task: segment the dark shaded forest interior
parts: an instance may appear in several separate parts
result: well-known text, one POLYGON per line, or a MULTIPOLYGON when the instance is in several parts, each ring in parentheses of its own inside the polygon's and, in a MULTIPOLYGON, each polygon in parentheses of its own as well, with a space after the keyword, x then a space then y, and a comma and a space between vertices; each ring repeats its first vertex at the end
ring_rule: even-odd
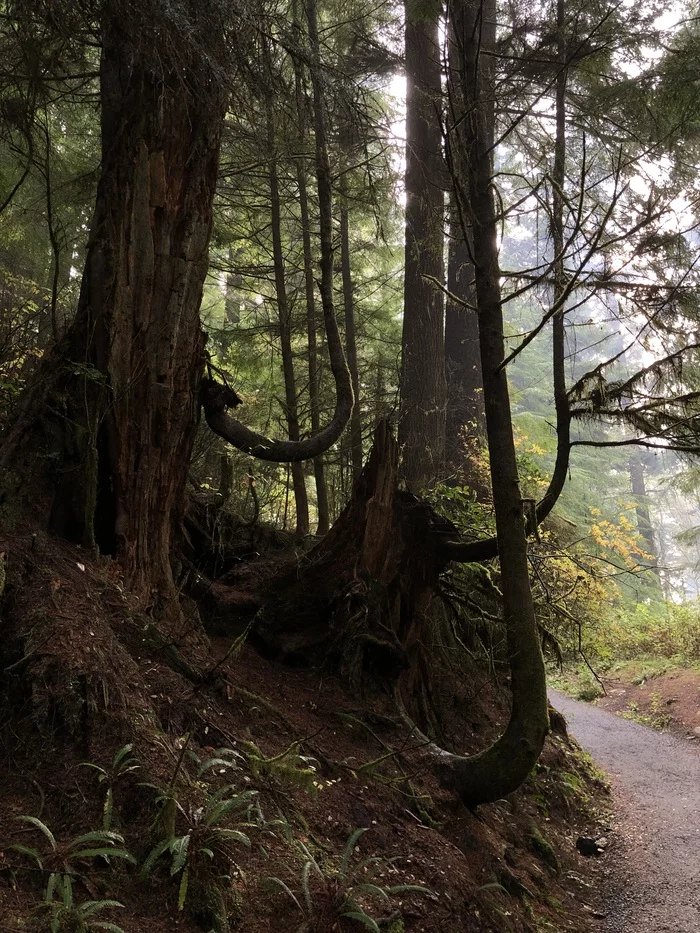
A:
POLYGON ((547 667, 595 682, 615 662, 650 655, 651 632, 665 631, 664 656, 689 665, 700 657, 697 568, 700 491, 698 419, 697 18, 683 19, 672 3, 641 11, 600 1, 496 4, 496 0, 368 2, 160 0, 0 2, 0 906, 0 931, 298 931, 304 933, 587 930, 604 907, 603 875, 574 841, 601 836, 609 822, 607 784, 547 702, 547 667))

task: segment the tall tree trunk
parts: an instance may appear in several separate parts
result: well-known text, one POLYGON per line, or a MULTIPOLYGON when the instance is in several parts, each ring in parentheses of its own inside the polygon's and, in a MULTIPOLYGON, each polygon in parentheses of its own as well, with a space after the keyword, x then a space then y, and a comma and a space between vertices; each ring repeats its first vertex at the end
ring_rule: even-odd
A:
MULTIPOLYGON (((564 189, 566 178, 566 139, 565 96, 568 73, 567 64, 565 12, 564 0, 558 0, 557 13, 557 77, 555 85, 555 119, 556 123, 551 224, 554 258, 554 286, 552 296, 552 307, 556 309, 553 319, 553 384, 556 416, 557 446, 555 465, 548 487, 536 508, 536 516, 528 516, 527 529, 529 534, 550 514, 563 490, 568 473, 571 447, 571 416, 566 384, 565 359, 565 299, 568 286, 564 262, 564 189)), ((455 544, 449 547, 452 559, 462 561, 486 560, 496 556, 498 549, 497 538, 491 538, 481 541, 455 544)), ((458 79, 462 88, 469 75, 461 67, 450 64, 451 100, 456 102, 458 107, 464 107, 459 88, 453 91, 454 82, 458 79)), ((453 177, 460 178, 464 173, 459 145, 453 145, 448 138, 448 149, 453 177)), ((460 219, 469 233, 470 227, 470 212, 466 191, 458 192, 461 199, 460 219)), ((462 0, 455 0, 453 8, 458 16, 462 0)), ((459 50, 462 41, 453 34, 453 41, 459 50)), ((493 146, 493 126, 487 130, 493 146)), ((456 126, 459 121, 452 113, 451 117, 456 126)), ((464 109, 455 111, 461 115, 464 109)))
MULTIPOLYGON (((466 223, 466 216, 462 219, 454 190, 450 197, 447 285, 448 291, 445 314, 445 368, 447 392, 446 423, 446 456, 449 466, 454 470, 461 470, 465 459, 463 441, 465 429, 485 437, 485 418, 473 264, 470 245, 463 228, 466 223)), ((449 114, 462 112, 460 81, 461 64, 458 46, 454 39, 452 23, 448 23, 448 66, 447 85, 449 114)), ((459 161, 459 150, 452 153, 452 159, 459 161)), ((459 165, 452 165, 454 171, 461 172, 459 165)))
MULTIPOLYGON (((297 180, 301 219, 307 325, 309 395, 312 435, 320 432, 320 389, 317 336, 316 303, 310 217, 306 170, 303 154, 307 128, 306 114, 307 108, 303 87, 301 62, 294 57, 295 88, 298 134, 299 157, 296 162, 297 180)), ((313 459, 313 464, 317 502, 317 535, 326 535, 330 526, 328 495, 323 457, 319 455, 313 459)), ((294 18, 297 23, 296 3, 294 9, 294 18)))
POLYGON ((565 298, 567 286, 564 259, 564 196, 566 180, 566 117, 565 102, 568 73, 567 68, 567 50, 564 0, 557 0, 557 73, 555 97, 555 144, 552 191, 552 215, 551 222, 554 269, 553 307, 558 307, 552 320, 553 354, 553 384, 557 431, 557 450, 555 464, 550 484, 537 509, 549 509, 562 492, 568 471, 570 455, 571 416, 566 384, 565 361, 565 298))
POLYGON ((473 265, 460 221, 453 206, 451 211, 447 285, 449 294, 457 299, 447 298, 445 320, 445 369, 447 389, 446 426, 446 459, 454 470, 464 466, 464 429, 482 436, 485 431, 485 418, 477 316, 475 310, 471 310, 464 305, 476 306, 473 265))
POLYGON ((374 418, 375 424, 387 417, 386 404, 385 395, 386 397, 385 370, 381 355, 377 355, 375 362, 375 386, 374 393, 375 397, 373 406, 374 410, 374 418))
POLYGON ((199 414, 199 390, 205 344, 198 313, 207 266, 220 136, 227 98, 221 84, 223 53, 218 35, 207 38, 208 52, 204 54, 205 35, 217 24, 207 3, 192 9, 187 38, 146 1, 142 7, 105 13, 101 65, 102 165, 76 320, 46 362, 44 383, 23 401, 19 415, 3 446, 2 462, 54 532, 118 556, 127 584, 146 606, 174 601, 177 594, 170 562, 171 547, 179 534, 184 507, 187 470, 199 414))
MULTIPOLYGON (((285 393, 285 413, 290 442, 299 443, 300 431, 298 413, 298 401, 291 338, 291 314, 286 287, 285 263, 282 241, 280 197, 272 95, 267 97, 267 147, 269 155, 269 177, 275 290, 277 303, 285 393)), ((304 468, 299 460, 291 465, 292 482, 294 493, 296 521, 296 535, 303 536, 309 533, 309 513, 304 468)))
POLYGON ((226 323, 235 325, 240 322, 239 293, 240 286, 242 285, 242 276, 234 272, 234 265, 236 258, 236 253, 233 247, 229 245, 228 256, 228 261, 229 267, 226 273, 225 292, 225 317, 226 323))
POLYGON ((361 410, 359 401, 360 391, 356 339, 355 308, 351 261, 349 212, 346 176, 342 172, 339 185, 341 262, 347 359, 352 382, 355 402, 351 417, 350 432, 353 478, 357 480, 361 472, 363 463, 361 410))
MULTIPOLYGON (((325 540, 300 563, 287 566, 268 587, 267 603, 257 621, 255 635, 268 650, 289 658, 315 660, 336 656, 350 682, 358 685, 362 669, 381 670, 383 679, 394 683, 397 700, 424 713, 426 705, 425 625, 439 576, 451 554, 449 539, 457 531, 411 494, 396 487, 398 451, 385 424, 378 427, 373 450, 348 505, 325 540)), ((472 0, 456 10, 466 110, 458 121, 455 145, 461 146, 465 178, 455 179, 472 235, 486 419, 504 597, 503 604, 512 693, 512 712, 505 731, 492 747, 470 759, 451 754, 427 742, 426 748, 438 757, 441 775, 470 807, 495 800, 516 789, 528 776, 540 753, 548 727, 544 668, 529 581, 524 511, 519 486, 504 360, 505 354, 492 163, 493 121, 493 89, 487 60, 480 52, 493 47, 495 32, 495 4, 472 0)))
POLYGON ((629 468, 632 491, 636 502, 636 512, 638 533, 644 542, 644 548, 649 556, 649 561, 654 572, 659 576, 658 559, 658 551, 650 513, 649 502, 646 489, 644 460, 641 452, 635 452, 630 459, 629 468))
POLYGON ((464 177, 455 179, 463 215, 468 219, 472 238, 487 434, 502 581, 508 655, 511 673, 512 711, 505 733, 486 751, 457 765, 455 783, 462 797, 476 802, 497 799, 519 786, 537 761, 548 729, 548 719, 545 675, 529 578, 524 510, 519 485, 506 372, 502 366, 505 350, 498 256, 498 234, 493 185, 494 88, 490 53, 495 46, 495 0, 460 0, 452 6, 455 38, 461 57, 461 95, 466 109, 453 129, 452 145, 458 147, 464 177))
POLYGON ((406 0, 405 46, 406 50, 406 233, 401 385, 401 412, 399 438, 403 458, 402 473, 408 487, 417 490, 429 485, 441 472, 444 448, 445 422, 444 325, 443 298, 439 286, 444 280, 443 239, 444 194, 440 181, 444 174, 442 155, 442 136, 439 116, 441 105, 441 55, 439 21, 440 10, 437 3, 406 0))
POLYGON ((315 137, 316 172, 319 208, 321 282, 320 287, 321 301, 331 368, 336 388, 336 404, 332 418, 318 433, 296 442, 270 439, 251 430, 227 414, 227 409, 239 401, 227 387, 220 386, 210 379, 202 382, 202 401, 207 422, 213 431, 238 448, 264 460, 275 462, 290 462, 318 457, 339 440, 351 416, 354 400, 352 385, 336 320, 334 300, 334 261, 332 183, 328 150, 325 107, 322 82, 316 6, 315 0, 307 0, 306 8, 309 30, 315 137))

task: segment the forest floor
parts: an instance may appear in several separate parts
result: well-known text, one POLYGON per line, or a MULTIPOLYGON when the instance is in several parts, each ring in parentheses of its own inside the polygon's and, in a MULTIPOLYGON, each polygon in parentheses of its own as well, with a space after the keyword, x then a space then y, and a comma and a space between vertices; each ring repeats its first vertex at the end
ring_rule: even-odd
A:
MULTIPOLYGON (((386 933, 583 933, 595 928, 597 868, 575 850, 578 835, 597 835, 605 829, 607 799, 603 782, 575 745, 560 733, 549 736, 541 761, 518 793, 471 813, 437 782, 424 748, 396 714, 390 694, 353 697, 332 672, 290 668, 264 658, 232 636, 216 637, 199 661, 217 676, 194 684, 149 635, 150 622, 124 593, 112 563, 56 541, 29 538, 0 540, 7 558, 8 580, 0 614, 6 636, 0 645, 0 682, 6 705, 0 728, 0 932, 47 931, 58 906, 41 907, 49 872, 71 872, 74 904, 109 899, 123 904, 99 914, 129 933, 228 929, 242 933, 294 933, 306 919, 312 933, 357 933, 368 926, 339 914, 344 895, 353 893, 386 933), (102 826, 108 786, 113 798, 112 827, 119 830, 138 867, 98 856, 70 856, 70 840, 102 826), (232 810, 228 826, 249 836, 251 846, 213 838, 202 819, 216 792, 220 801, 251 792, 248 809, 232 810), (147 855, 165 832, 165 799, 175 800, 172 847, 148 866, 147 855), (225 898, 226 918, 217 927, 201 903, 204 882, 225 898), (121 773, 112 761, 125 742, 132 743, 137 772, 121 773), (404 891, 386 898, 362 887, 369 877, 379 886, 420 885, 428 891, 404 891), (39 820, 57 836, 56 852, 46 836, 27 816, 39 820), (181 885, 185 859, 191 871, 188 890, 181 885), (109 778, 100 783, 99 772, 85 763, 103 767, 109 778), (190 851, 178 841, 189 835, 190 851), (365 833, 347 845, 358 828, 365 833)), ((508 691, 475 664, 444 702, 454 747, 467 754, 486 746, 505 724, 508 691)))
MULTIPOLYGON (((700 904, 697 893, 700 876, 700 827, 696 818, 700 807, 700 750, 688 741, 637 722, 621 720, 608 710, 550 691, 552 701, 565 715, 572 733, 612 779, 615 818, 603 856, 598 860, 599 886, 605 893, 604 916, 596 928, 603 933, 628 933, 633 930, 647 930, 654 933, 698 933, 700 929, 700 904)), ((671 682, 678 703, 688 703, 687 679, 679 674, 671 682)), ((629 695, 620 693, 616 698, 618 705, 629 695)))

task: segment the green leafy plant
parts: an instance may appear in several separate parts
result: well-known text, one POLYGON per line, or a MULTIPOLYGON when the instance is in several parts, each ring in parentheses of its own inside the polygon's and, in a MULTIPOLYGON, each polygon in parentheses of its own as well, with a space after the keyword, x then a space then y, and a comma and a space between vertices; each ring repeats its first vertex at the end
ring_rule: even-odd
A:
POLYGON ((90 900, 79 904, 75 903, 71 878, 69 874, 52 876, 53 882, 47 890, 45 900, 37 909, 36 916, 40 929, 56 933, 88 933, 95 930, 104 930, 110 933, 125 933, 120 926, 100 918, 102 911, 117 908, 123 908, 123 904, 115 900, 90 900))
POLYGON ((294 742, 277 755, 267 757, 252 740, 246 743, 246 755, 251 771, 256 778, 267 777, 284 786, 300 788, 313 794, 317 793, 320 785, 317 774, 318 763, 316 759, 299 753, 299 741, 294 742))
POLYGON ((183 910, 186 902, 192 872, 209 873, 215 860, 223 864, 223 870, 219 873, 225 875, 233 868, 242 873, 234 858, 235 848, 240 845, 250 847, 250 837, 240 829, 225 825, 233 816, 237 819, 237 827, 247 828, 256 824, 251 819, 257 804, 257 792, 250 790, 235 794, 231 784, 208 796, 205 806, 187 812, 169 790, 161 798, 166 805, 174 800, 178 810, 188 823, 186 832, 178 833, 174 830, 163 838, 153 847, 142 865, 141 874, 147 878, 161 858, 170 859, 170 877, 179 876, 178 910, 183 910))
POLYGON ((236 771, 240 770, 245 760, 245 756, 237 750, 226 747, 213 749, 213 754, 208 758, 202 759, 193 752, 190 752, 190 755, 197 765, 197 778, 201 779, 209 772, 213 771, 217 774, 222 775, 226 774, 231 771, 236 771))
POLYGON ((106 792, 103 810, 103 829, 107 831, 111 828, 113 820, 114 799, 113 795, 115 784, 127 776, 139 770, 140 765, 137 759, 131 756, 133 744, 126 744, 117 750, 109 767, 106 768, 91 762, 82 762, 80 766, 92 769, 97 772, 99 784, 106 784, 106 792))
POLYGON ((400 894, 412 892, 426 894, 432 893, 428 888, 418 885, 402 884, 389 886, 379 883, 377 876, 397 860, 374 856, 353 864, 353 859, 359 839, 367 828, 358 828, 350 835, 346 843, 338 867, 319 863, 304 842, 297 841, 296 845, 303 858, 299 889, 296 893, 285 881, 278 877, 268 877, 265 882, 269 888, 281 891, 295 904, 303 918, 301 923, 296 929, 296 933, 314 933, 318 930, 325 929, 324 923, 346 920, 354 920, 375 933, 380 933, 378 919, 370 913, 368 901, 389 906, 393 897, 400 894))
POLYGON ((510 913, 505 907, 503 902, 507 903, 509 899, 508 893, 501 883, 495 882, 490 882, 478 887, 474 893, 476 901, 481 909, 495 925, 500 933, 512 933, 514 927, 510 919, 510 913))
POLYGON ((645 712, 640 709, 639 704, 633 700, 629 702, 626 710, 621 713, 623 717, 651 727, 660 731, 668 727, 672 717, 664 703, 660 693, 657 690, 649 694, 649 709, 645 712))
POLYGON ((79 864, 82 861, 101 857, 107 861, 117 858, 136 865, 136 859, 123 847, 124 839, 119 833, 102 830, 92 831, 78 836, 64 843, 60 843, 46 824, 36 817, 23 815, 15 818, 32 826, 41 833, 48 844, 48 849, 24 845, 19 843, 8 846, 8 851, 15 851, 32 860, 41 871, 47 871, 49 875, 46 889, 45 902, 52 902, 56 891, 72 890, 72 877, 79 874, 79 864))

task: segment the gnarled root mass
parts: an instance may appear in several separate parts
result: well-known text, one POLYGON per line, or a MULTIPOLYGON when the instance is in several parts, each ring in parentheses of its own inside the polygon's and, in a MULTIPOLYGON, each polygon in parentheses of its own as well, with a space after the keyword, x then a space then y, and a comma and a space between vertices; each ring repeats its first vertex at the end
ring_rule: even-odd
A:
POLYGON ((439 576, 447 562, 441 553, 441 537, 455 535, 455 529, 418 498, 397 488, 398 447, 387 423, 379 424, 372 453, 356 485, 353 497, 326 537, 303 558, 285 566, 266 585, 270 598, 257 616, 250 636, 263 652, 293 662, 313 665, 332 658, 356 691, 360 692, 371 683, 391 688, 396 679, 406 679, 415 667, 439 576))
MULTIPOLYGON (((171 618, 148 619, 137 599, 121 589, 119 566, 108 558, 94 575, 93 560, 79 561, 79 550, 41 536, 34 555, 29 535, 22 549, 5 547, 25 570, 12 573, 2 602, 6 638, 0 650, 4 707, 15 723, 26 716, 37 728, 68 733, 87 742, 94 722, 103 730, 106 719, 126 737, 134 723, 145 721, 153 707, 139 662, 145 654, 198 689, 212 681, 211 661, 197 605, 219 625, 227 619, 265 655, 292 664, 327 667, 339 671, 356 695, 379 689, 394 695, 401 715, 447 785, 470 806, 498 799, 520 785, 538 758, 546 728, 536 716, 540 696, 530 690, 528 675, 516 656, 509 658, 514 699, 510 721, 502 737, 483 753, 468 757, 443 750, 446 734, 439 700, 446 695, 448 653, 461 657, 462 632, 439 597, 440 581, 457 530, 423 501, 399 488, 397 478, 398 448, 388 424, 378 425, 373 451, 349 503, 327 536, 303 556, 234 566, 221 578, 192 586, 191 595, 171 618)), ((207 524, 200 514, 196 525, 201 529, 207 524)))
MULTIPOLYGON (((440 718, 434 700, 440 657, 434 650, 460 638, 448 622, 437 594, 440 575, 448 563, 449 543, 455 539, 457 530, 423 501, 399 489, 397 479, 398 447, 387 423, 379 423, 371 456, 355 487, 353 497, 325 539, 303 557, 286 563, 265 583, 266 597, 250 625, 250 638, 262 652, 290 663, 316 665, 327 663, 339 670, 357 694, 377 685, 395 693, 400 709, 416 735, 422 736, 427 751, 435 758, 443 780, 470 806, 498 799, 518 787, 538 759, 546 732, 546 714, 538 716, 540 705, 537 688, 528 687, 528 675, 516 657, 509 658, 515 698, 508 726, 500 739, 483 753, 467 757, 446 752, 422 733, 440 736, 440 718)), ((535 639, 533 651, 540 651, 535 639)))

